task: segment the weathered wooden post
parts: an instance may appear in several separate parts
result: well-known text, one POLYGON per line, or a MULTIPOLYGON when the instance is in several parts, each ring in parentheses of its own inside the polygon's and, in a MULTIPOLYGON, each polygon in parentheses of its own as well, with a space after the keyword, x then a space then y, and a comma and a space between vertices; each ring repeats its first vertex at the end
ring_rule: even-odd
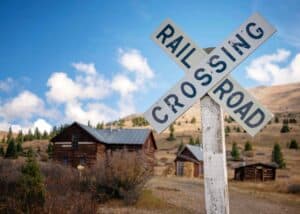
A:
POLYGON ((204 164, 204 175, 205 197, 205 201, 206 213, 213 214, 228 214, 229 212, 228 184, 227 179, 226 155, 225 142, 224 130, 223 113, 221 107, 212 99, 208 96, 206 96, 200 101, 201 109, 202 137, 203 148, 204 164))

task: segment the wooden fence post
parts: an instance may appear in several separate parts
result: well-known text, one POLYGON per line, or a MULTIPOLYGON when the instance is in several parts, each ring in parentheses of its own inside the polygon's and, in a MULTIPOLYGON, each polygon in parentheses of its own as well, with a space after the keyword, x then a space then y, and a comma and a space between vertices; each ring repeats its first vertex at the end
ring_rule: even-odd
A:
POLYGON ((223 115, 221 107, 213 100, 209 96, 205 96, 200 102, 201 108, 202 133, 202 137, 204 161, 204 178, 205 200, 206 214, 229 214, 228 182, 227 177, 226 151, 225 146, 224 124, 223 119, 223 115))

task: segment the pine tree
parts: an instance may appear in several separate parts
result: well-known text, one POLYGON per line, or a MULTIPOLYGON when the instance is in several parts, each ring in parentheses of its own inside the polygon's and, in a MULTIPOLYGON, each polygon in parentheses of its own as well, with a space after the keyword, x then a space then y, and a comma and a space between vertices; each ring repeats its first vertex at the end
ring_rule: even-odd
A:
POLYGON ((175 131, 174 126, 172 123, 171 126, 169 128, 170 133, 168 138, 166 139, 170 141, 171 141, 175 140, 174 131, 175 131))
POLYGON ((8 145, 5 156, 7 158, 15 158, 17 157, 17 153, 14 139, 12 138, 8 140, 8 145))
POLYGON ((41 139, 41 134, 38 128, 39 127, 36 127, 34 133, 34 139, 38 140, 41 139))
POLYGON ((289 149, 296 149, 297 151, 298 148, 298 144, 296 140, 294 139, 292 139, 289 145, 289 149))
POLYGON ((179 146, 177 152, 180 152, 184 146, 184 145, 182 138, 179 146))
POLYGON ((27 135, 27 137, 26 137, 28 141, 32 141, 34 137, 32 133, 31 129, 29 129, 27 135))
POLYGON ((194 142, 195 144, 196 145, 200 145, 200 141, 199 137, 196 137, 194 142))
POLYGON ((282 127, 280 131, 282 133, 286 133, 290 131, 289 127, 287 123, 283 123, 282 127))
POLYGON ((47 131, 46 130, 43 132, 42 139, 46 140, 47 139, 48 139, 49 136, 47 131))
POLYGON ((194 145, 195 143, 193 138, 191 137, 190 136, 189 143, 190 145, 194 145))
POLYGON ((103 129, 104 127, 104 123, 102 122, 103 123, 98 123, 96 126, 97 129, 103 129))
POLYGON ((19 182, 18 181, 20 188, 19 195, 22 202, 23 207, 23 211, 26 213, 30 213, 30 210, 37 207, 42 207, 45 201, 45 187, 43 181, 44 179, 42 175, 38 164, 34 156, 33 157, 33 153, 29 153, 27 157, 26 164, 22 167, 21 174, 22 172, 19 182))
POLYGON ((240 159, 240 154, 236 143, 234 142, 232 146, 232 148, 231 155, 234 161, 236 161, 240 159))
POLYGON ((6 141, 4 136, 1 141, 2 146, 4 144, 5 144, 6 141))
POLYGON ((281 153, 281 148, 279 144, 277 143, 276 143, 273 148, 272 155, 272 162, 274 162, 278 164, 279 168, 285 168, 285 163, 282 152, 281 153))
POLYGON ((5 154, 3 146, 3 144, 0 144, 0 156, 4 156, 5 154))
POLYGON ((252 151, 252 144, 248 141, 247 141, 244 148, 244 151, 252 151))
POLYGON ((50 142, 48 145, 47 152, 49 157, 52 157, 53 151, 54 147, 53 149, 53 144, 50 142))
POLYGON ((196 118, 194 116, 191 120, 192 125, 193 124, 196 123, 196 118))
POLYGON ((20 142, 18 142, 16 146, 16 150, 17 154, 19 154, 23 152, 22 143, 20 142))
POLYGON ((9 139, 13 138, 12 128, 10 126, 7 134, 7 138, 6 136, 7 140, 8 143, 9 139))
POLYGON ((18 143, 23 143, 24 139, 24 137, 22 131, 23 130, 20 130, 17 136, 16 141, 18 143))
POLYGON ((279 119, 277 115, 275 118, 275 123, 279 123, 279 119))
POLYGON ((90 120, 88 120, 88 126, 91 127, 92 127, 90 120))

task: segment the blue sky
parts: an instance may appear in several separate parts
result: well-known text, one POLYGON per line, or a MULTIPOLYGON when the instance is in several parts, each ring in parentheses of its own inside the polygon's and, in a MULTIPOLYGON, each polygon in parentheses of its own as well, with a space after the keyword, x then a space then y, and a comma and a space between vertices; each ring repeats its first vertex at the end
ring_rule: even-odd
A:
POLYGON ((236 69, 231 74, 246 88, 262 85, 282 84, 300 81, 300 30, 299 26, 300 16, 300 6, 299 1, 217 1, 77 1, 4 1, 0 2, 0 24, 1 28, 0 43, 0 129, 6 129, 11 125, 16 130, 20 128, 27 129, 37 126, 48 130, 51 126, 75 120, 85 123, 90 119, 93 123, 115 119, 134 112, 143 112, 185 74, 158 46, 151 41, 150 36, 163 20, 170 18, 201 47, 209 47, 218 45, 252 14, 258 12, 277 28, 278 32, 236 69))

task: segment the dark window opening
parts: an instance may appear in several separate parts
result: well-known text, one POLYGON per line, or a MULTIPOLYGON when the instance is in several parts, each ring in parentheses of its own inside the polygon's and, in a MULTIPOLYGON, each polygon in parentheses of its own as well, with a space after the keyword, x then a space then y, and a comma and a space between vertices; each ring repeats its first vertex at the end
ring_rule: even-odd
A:
POLYGON ((69 157, 65 156, 64 155, 63 160, 64 165, 67 165, 68 163, 68 158, 69 157))
POLYGON ((80 165, 85 165, 86 161, 85 157, 80 157, 79 161, 80 165))
POLYGON ((78 149, 78 143, 79 139, 78 141, 78 136, 74 135, 72 135, 72 145, 73 149, 78 149))

